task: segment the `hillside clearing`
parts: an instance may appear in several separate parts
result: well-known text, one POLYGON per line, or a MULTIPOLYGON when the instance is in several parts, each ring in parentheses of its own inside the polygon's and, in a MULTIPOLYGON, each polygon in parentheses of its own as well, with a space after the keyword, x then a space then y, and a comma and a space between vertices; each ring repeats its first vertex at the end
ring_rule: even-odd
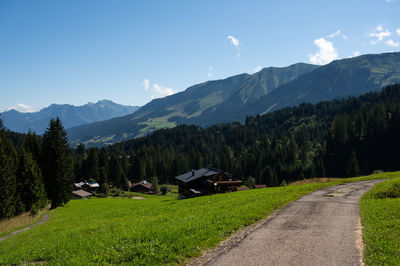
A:
POLYGON ((50 214, 52 218, 47 222, 28 231, 14 236, 0 243, 0 264, 16 264, 35 261, 45 261, 52 264, 118 264, 122 263, 140 265, 149 264, 182 263, 188 258, 200 255, 203 250, 214 246, 224 239, 246 226, 254 223, 304 195, 321 188, 345 182, 394 177, 400 174, 400 173, 383 173, 359 178, 343 179, 326 183, 317 183, 244 191, 227 194, 220 194, 179 201, 170 196, 151 197, 146 200, 137 200, 126 198, 111 198, 70 201, 65 207, 52 210, 50 214))

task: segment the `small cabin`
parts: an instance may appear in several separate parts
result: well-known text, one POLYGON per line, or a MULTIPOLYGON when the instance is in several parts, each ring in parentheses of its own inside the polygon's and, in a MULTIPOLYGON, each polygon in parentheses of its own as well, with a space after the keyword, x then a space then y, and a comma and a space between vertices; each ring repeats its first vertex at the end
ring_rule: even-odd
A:
POLYGON ((72 192, 72 199, 86 199, 90 198, 90 197, 92 194, 86 191, 82 190, 76 190, 72 192))
POLYGON ((209 167, 205 167, 200 169, 191 171, 175 177, 178 182, 178 187, 179 199, 190 198, 205 195, 219 193, 225 193, 235 191, 241 186, 243 182, 239 180, 233 178, 231 174, 215 168, 209 167))
POLYGON ((136 183, 132 185, 131 191, 142 193, 146 193, 149 194, 153 193, 152 185, 151 183, 146 181, 147 180, 143 180, 141 181, 136 183))
POLYGON ((96 182, 87 182, 81 186, 83 190, 93 193, 97 191, 99 189, 100 185, 96 182))

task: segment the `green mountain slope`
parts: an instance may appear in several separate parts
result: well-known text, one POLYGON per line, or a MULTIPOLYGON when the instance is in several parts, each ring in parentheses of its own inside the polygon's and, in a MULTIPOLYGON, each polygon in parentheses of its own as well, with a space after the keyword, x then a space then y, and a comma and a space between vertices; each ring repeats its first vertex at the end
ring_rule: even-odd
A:
POLYGON ((42 109, 38 112, 30 113, 22 113, 15 110, 12 110, 1 113, 1 119, 3 120, 5 127, 16 132, 25 133, 29 130, 35 131, 38 134, 42 134, 45 129, 46 129, 51 118, 58 117, 61 119, 66 128, 110 119, 112 118, 130 114, 140 108, 136 106, 126 106, 118 104, 108 100, 103 100, 96 103, 90 103, 80 106, 75 106, 67 104, 59 105, 61 104, 54 104, 42 109))
POLYGON ((400 53, 387 53, 375 55, 365 55, 354 58, 339 60, 335 61, 316 70, 300 77, 296 80, 285 84, 271 94, 256 101, 250 102, 239 111, 242 115, 240 119, 244 118, 243 114, 252 115, 263 113, 289 106, 293 106, 305 102, 312 103, 349 96, 356 96, 371 91, 376 90, 387 85, 400 82, 400 53))
POLYGON ((68 129, 69 137, 73 144, 83 142, 89 145, 108 144, 134 137, 144 135, 160 128, 170 127, 193 120, 200 120, 204 123, 212 123, 215 118, 217 122, 224 121, 225 118, 204 116, 204 113, 230 108, 239 108, 245 105, 249 101, 253 101, 258 99, 263 96, 267 95, 283 84, 293 80, 306 73, 315 70, 320 66, 300 63, 288 67, 278 68, 274 67, 266 68, 252 75, 247 74, 243 74, 231 77, 221 80, 210 81, 192 86, 184 91, 171 96, 160 99, 156 99, 147 104, 131 115, 93 124, 68 129))
POLYGON ((267 68, 252 75, 244 74, 235 76, 222 80, 211 81, 192 86, 185 91, 168 97, 154 100, 141 108, 134 114, 106 121, 68 129, 69 137, 73 145, 81 142, 91 145, 104 145, 139 136, 145 135, 159 128, 172 127, 178 124, 194 124, 202 126, 207 126, 223 122, 243 121, 246 116, 260 114, 305 102, 313 103, 350 96, 356 96, 369 91, 377 90, 389 84, 400 82, 400 53, 384 53, 386 54, 367 55, 346 59, 334 61, 322 67, 306 64, 297 64, 282 68, 267 68))

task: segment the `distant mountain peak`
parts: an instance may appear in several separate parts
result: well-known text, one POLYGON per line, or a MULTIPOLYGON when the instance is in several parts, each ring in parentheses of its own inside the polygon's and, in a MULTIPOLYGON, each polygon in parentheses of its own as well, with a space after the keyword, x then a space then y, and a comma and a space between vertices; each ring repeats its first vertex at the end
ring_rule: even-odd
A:
POLYGON ((136 111, 140 107, 134 106, 130 106, 120 105, 105 99, 94 103, 88 103, 84 105, 78 106, 67 104, 52 104, 47 107, 41 109, 40 111, 31 113, 24 113, 13 110, 1 113, 1 118, 7 128, 13 131, 23 133, 29 130, 34 131, 40 135, 48 125, 49 120, 57 116, 61 119, 65 128, 101 121, 130 114, 136 111))

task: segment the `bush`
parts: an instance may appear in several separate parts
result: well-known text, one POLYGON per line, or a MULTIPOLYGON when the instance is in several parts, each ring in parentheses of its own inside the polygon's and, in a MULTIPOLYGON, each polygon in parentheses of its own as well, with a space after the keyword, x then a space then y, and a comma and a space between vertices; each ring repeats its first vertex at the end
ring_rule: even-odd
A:
POLYGON ((110 195, 113 196, 120 196, 121 194, 121 190, 115 187, 114 187, 110 189, 110 195))
POLYGON ((162 195, 166 195, 168 191, 170 191, 169 187, 165 185, 162 185, 160 189, 160 191, 162 195))

